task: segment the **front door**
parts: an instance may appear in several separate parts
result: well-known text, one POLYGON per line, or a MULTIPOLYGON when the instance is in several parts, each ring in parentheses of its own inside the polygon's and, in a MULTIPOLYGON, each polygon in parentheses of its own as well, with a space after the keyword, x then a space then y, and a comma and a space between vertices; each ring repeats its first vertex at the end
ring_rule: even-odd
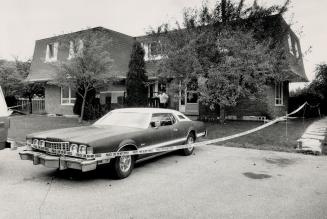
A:
POLYGON ((1 87, 0 88, 0 150, 5 148, 7 139, 9 125, 8 112, 7 106, 5 100, 1 87))

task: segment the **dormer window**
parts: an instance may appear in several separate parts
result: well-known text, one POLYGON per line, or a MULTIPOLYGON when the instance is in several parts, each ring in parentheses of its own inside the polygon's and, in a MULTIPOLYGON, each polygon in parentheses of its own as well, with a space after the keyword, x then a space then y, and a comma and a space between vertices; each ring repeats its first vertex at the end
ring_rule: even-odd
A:
POLYGON ((53 42, 55 43, 51 43, 47 44, 46 53, 46 57, 45 61, 48 62, 52 62, 57 61, 58 49, 59 43, 57 42, 53 42))
POLYGON ((68 57, 67 59, 69 60, 75 57, 76 53, 75 52, 77 49, 77 54, 81 54, 82 50, 84 46, 83 42, 84 41, 80 40, 78 42, 78 46, 76 49, 75 43, 74 41, 70 41, 69 44, 69 52, 68 57))
POLYGON ((162 59, 162 44, 159 42, 152 42, 148 43, 142 43, 142 45, 145 51, 145 61, 152 60, 158 60, 162 59))
POLYGON ((75 55, 74 50, 74 43, 75 42, 71 41, 69 43, 69 49, 68 60, 72 59, 72 57, 73 59, 75 55))

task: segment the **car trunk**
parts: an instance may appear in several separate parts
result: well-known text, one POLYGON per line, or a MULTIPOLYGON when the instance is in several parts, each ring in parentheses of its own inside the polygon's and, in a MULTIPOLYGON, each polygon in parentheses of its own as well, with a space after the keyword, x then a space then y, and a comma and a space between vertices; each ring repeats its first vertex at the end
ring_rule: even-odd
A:
POLYGON ((3 93, 1 87, 0 88, 0 150, 5 148, 8 134, 9 123, 8 114, 9 116, 8 110, 3 93))

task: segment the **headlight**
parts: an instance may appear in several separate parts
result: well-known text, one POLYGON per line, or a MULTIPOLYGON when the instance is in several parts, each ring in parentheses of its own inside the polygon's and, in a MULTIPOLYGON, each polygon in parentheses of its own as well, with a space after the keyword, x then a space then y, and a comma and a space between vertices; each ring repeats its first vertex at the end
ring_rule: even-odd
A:
POLYGON ((45 141, 43 140, 39 140, 38 145, 40 147, 45 147, 45 141))
POLYGON ((32 142, 32 139, 26 139, 26 144, 27 146, 31 146, 32 142))
POLYGON ((87 153, 87 146, 85 145, 80 145, 79 148, 79 154, 83 154, 83 155, 87 153))
POLYGON ((78 145, 76 144, 71 144, 70 149, 70 150, 72 153, 73 154, 77 154, 78 150, 78 145))
POLYGON ((87 154, 93 154, 93 148, 91 147, 87 147, 87 154))
POLYGON ((33 141, 33 145, 36 145, 37 147, 38 143, 38 139, 34 139, 33 141))

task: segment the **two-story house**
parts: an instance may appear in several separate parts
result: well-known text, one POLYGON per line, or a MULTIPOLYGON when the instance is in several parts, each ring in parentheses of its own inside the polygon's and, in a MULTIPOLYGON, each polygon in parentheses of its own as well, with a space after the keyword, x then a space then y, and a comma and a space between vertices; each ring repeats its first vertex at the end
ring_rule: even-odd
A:
MULTIPOLYGON (((178 94, 172 93, 169 89, 169 84, 162 84, 159 79, 156 65, 157 61, 163 58, 160 52, 160 45, 150 36, 133 37, 107 29, 100 27, 90 29, 72 33, 39 40, 36 41, 30 74, 28 78, 29 82, 41 81, 46 82, 45 95, 45 109, 47 113, 54 114, 73 115, 73 106, 76 99, 74 89, 55 86, 52 82, 56 74, 56 69, 53 65, 53 63, 66 60, 71 58, 69 38, 84 31, 104 31, 111 38, 112 44, 110 50, 111 58, 114 60, 113 65, 114 72, 119 72, 120 79, 98 91, 97 90, 101 105, 121 105, 126 89, 125 82, 133 43, 137 40, 143 45, 145 52, 146 70, 149 78, 148 89, 148 95, 151 100, 159 91, 165 91, 170 95, 169 107, 179 110, 189 115, 201 116, 210 114, 206 108, 200 104, 196 95, 189 95, 189 90, 180 90, 178 94)), ((289 77, 284 82, 280 83, 271 84, 266 92, 266 96, 262 101, 252 100, 245 98, 239 101, 238 106, 227 110, 227 114, 232 118, 245 119, 252 116, 267 116, 272 118, 277 116, 284 115, 288 108, 289 83, 307 81, 304 69, 300 41, 281 16, 274 16, 266 25, 267 29, 273 29, 279 25, 287 30, 282 39, 284 47, 288 49, 289 77)))

